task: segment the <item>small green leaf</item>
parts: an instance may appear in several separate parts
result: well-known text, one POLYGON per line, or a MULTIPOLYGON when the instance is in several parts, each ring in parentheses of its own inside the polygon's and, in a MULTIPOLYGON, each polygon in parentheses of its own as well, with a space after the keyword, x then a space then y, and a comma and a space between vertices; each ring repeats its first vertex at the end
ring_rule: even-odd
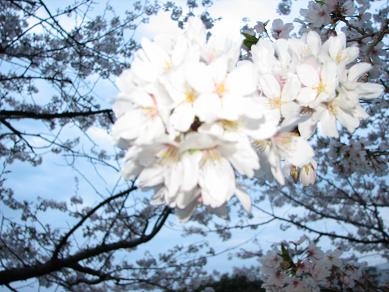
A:
POLYGON ((243 42, 244 45, 249 49, 251 49, 251 46, 256 44, 257 43, 259 39, 256 37, 250 34, 242 32, 242 34, 245 38, 243 42))
POLYGON ((315 2, 321 5, 325 5, 326 3, 326 1, 324 0, 315 0, 315 2))

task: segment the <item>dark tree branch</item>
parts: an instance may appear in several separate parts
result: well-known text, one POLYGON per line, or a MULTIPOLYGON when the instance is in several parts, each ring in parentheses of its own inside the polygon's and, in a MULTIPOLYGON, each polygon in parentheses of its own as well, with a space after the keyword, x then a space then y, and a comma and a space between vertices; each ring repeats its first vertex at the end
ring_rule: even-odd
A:
POLYGON ((83 216, 81 220, 75 225, 62 237, 60 241, 57 245, 53 253, 52 258, 53 260, 57 258, 61 249, 66 243, 69 238, 83 223, 99 209, 114 200, 118 198, 128 194, 137 189, 137 187, 133 186, 130 189, 126 190, 108 198, 96 206, 83 216))
POLYGON ((108 109, 103 110, 74 112, 50 113, 26 111, 6 110, 0 111, 0 119, 35 119, 48 120, 65 118, 69 118, 84 117, 102 114, 107 114, 112 122, 113 120, 112 114, 113 114, 112 110, 108 109))
POLYGON ((166 206, 158 218, 149 234, 145 235, 133 240, 121 240, 113 243, 100 245, 83 250, 75 254, 62 259, 51 259, 45 263, 33 265, 28 267, 16 268, 0 271, 0 285, 5 285, 12 282, 26 280, 34 277, 38 277, 58 271, 64 268, 71 268, 76 264, 83 260, 95 257, 101 254, 116 250, 123 249, 133 248, 149 241, 160 231, 172 210, 166 206))

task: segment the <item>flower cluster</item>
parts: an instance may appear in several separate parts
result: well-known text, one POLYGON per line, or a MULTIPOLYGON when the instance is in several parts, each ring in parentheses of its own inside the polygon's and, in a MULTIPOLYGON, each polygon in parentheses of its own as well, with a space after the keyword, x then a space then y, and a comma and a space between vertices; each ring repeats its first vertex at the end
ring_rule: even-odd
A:
POLYGON ((302 237, 298 242, 286 242, 282 243, 273 250, 268 251, 266 255, 261 258, 261 277, 264 282, 263 286, 268 291, 320 291, 320 288, 329 288, 337 291, 349 288, 353 289, 361 279, 363 274, 361 267, 344 261, 340 257, 342 253, 339 249, 332 251, 323 252, 319 247, 305 237, 302 237))
POLYGON ((292 177, 305 185, 312 184, 315 180, 316 163, 313 159, 314 152, 307 140, 318 126, 323 136, 338 137, 337 121, 352 132, 367 115, 359 103, 359 98, 374 98, 382 93, 382 86, 358 81, 371 67, 365 62, 348 67, 358 57, 358 49, 354 47, 347 48, 345 36, 341 33, 322 44, 318 33, 310 32, 301 39, 279 39, 273 42, 261 38, 251 49, 251 60, 240 60, 241 40, 224 38, 212 34, 210 38, 200 20, 190 19, 187 29, 176 35, 159 35, 153 41, 143 39, 130 69, 123 72, 118 81, 119 95, 113 107, 115 113, 118 118, 112 129, 112 135, 119 146, 126 150, 122 175, 127 178, 138 177, 138 185, 142 188, 154 188, 153 202, 175 208, 177 216, 183 220, 188 219, 199 203, 217 210, 223 209, 232 196, 236 195, 246 210, 250 210, 251 200, 237 180, 237 176, 275 178, 279 183, 284 184, 284 169, 289 169, 292 177))

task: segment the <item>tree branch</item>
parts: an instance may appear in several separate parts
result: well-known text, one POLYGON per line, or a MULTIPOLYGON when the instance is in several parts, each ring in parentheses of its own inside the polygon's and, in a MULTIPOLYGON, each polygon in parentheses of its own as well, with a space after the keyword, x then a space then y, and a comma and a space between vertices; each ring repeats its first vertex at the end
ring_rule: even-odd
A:
POLYGON ((120 249, 133 248, 149 241, 159 232, 166 221, 171 211, 170 207, 165 207, 154 225, 154 226, 150 233, 131 241, 123 240, 117 242, 95 246, 95 247, 83 250, 75 254, 62 259, 51 259, 45 263, 21 268, 14 268, 7 270, 0 271, 0 285, 5 285, 15 281, 19 281, 41 276, 58 271, 64 268, 71 268, 80 261, 100 255, 100 254, 120 249))
POLYGON ((84 117, 102 114, 106 114, 110 117, 111 121, 113 120, 112 115, 113 111, 109 109, 105 109, 103 110, 89 111, 73 112, 51 113, 27 111, 5 110, 0 111, 0 119, 35 119, 48 120, 66 118, 84 117))

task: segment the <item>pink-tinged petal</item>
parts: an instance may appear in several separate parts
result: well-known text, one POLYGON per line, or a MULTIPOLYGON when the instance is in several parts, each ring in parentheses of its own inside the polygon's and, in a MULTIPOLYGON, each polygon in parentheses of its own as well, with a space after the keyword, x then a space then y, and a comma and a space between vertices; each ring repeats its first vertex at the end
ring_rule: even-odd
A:
POLYGON ((192 124, 194 120, 194 113, 193 108, 191 104, 187 102, 183 102, 183 103, 176 107, 171 115, 170 120, 171 125, 177 130, 182 132, 186 132, 190 127, 192 124))
POLYGON ((158 165, 154 165, 154 166, 147 168, 144 169, 140 174, 137 180, 137 182, 138 186, 142 188, 155 186, 161 184, 163 181, 163 174, 165 170, 162 166, 158 165))
POLYGON ((319 72, 312 66, 308 64, 302 64, 297 66, 296 71, 299 78, 302 84, 309 87, 314 88, 318 86, 320 82, 319 76, 319 72))
POLYGON ((326 110, 322 113, 320 121, 318 125, 320 131, 322 135, 330 137, 338 138, 339 136, 336 124, 336 119, 334 115, 327 110, 326 110))
POLYGON ((305 88, 301 88, 301 89, 298 96, 297 95, 297 100, 299 103, 300 104, 304 106, 307 106, 312 103, 315 99, 317 95, 317 91, 313 89, 308 87, 303 87, 305 88))
POLYGON ((246 192, 239 188, 236 188, 235 193, 240 202, 246 211, 250 213, 251 211, 251 199, 249 195, 246 192))
POLYGON ((247 61, 243 62, 240 62, 236 68, 227 76, 225 83, 226 90, 232 94, 247 95, 253 93, 256 89, 256 80, 255 76, 256 76, 253 63, 247 61))
POLYGON ((364 62, 353 65, 348 71, 348 80, 351 81, 357 81, 361 76, 369 71, 372 67, 372 65, 368 63, 364 62))
POLYGON ((221 106, 221 102, 219 97, 215 94, 203 94, 198 97, 194 103, 193 106, 195 114, 199 117, 200 120, 208 123, 212 122, 219 118, 222 109, 221 106))
POLYGON ((262 91, 267 97, 272 98, 279 98, 280 96, 280 92, 281 90, 280 85, 276 78, 271 74, 264 74, 259 77, 259 81, 260 87, 262 91))

